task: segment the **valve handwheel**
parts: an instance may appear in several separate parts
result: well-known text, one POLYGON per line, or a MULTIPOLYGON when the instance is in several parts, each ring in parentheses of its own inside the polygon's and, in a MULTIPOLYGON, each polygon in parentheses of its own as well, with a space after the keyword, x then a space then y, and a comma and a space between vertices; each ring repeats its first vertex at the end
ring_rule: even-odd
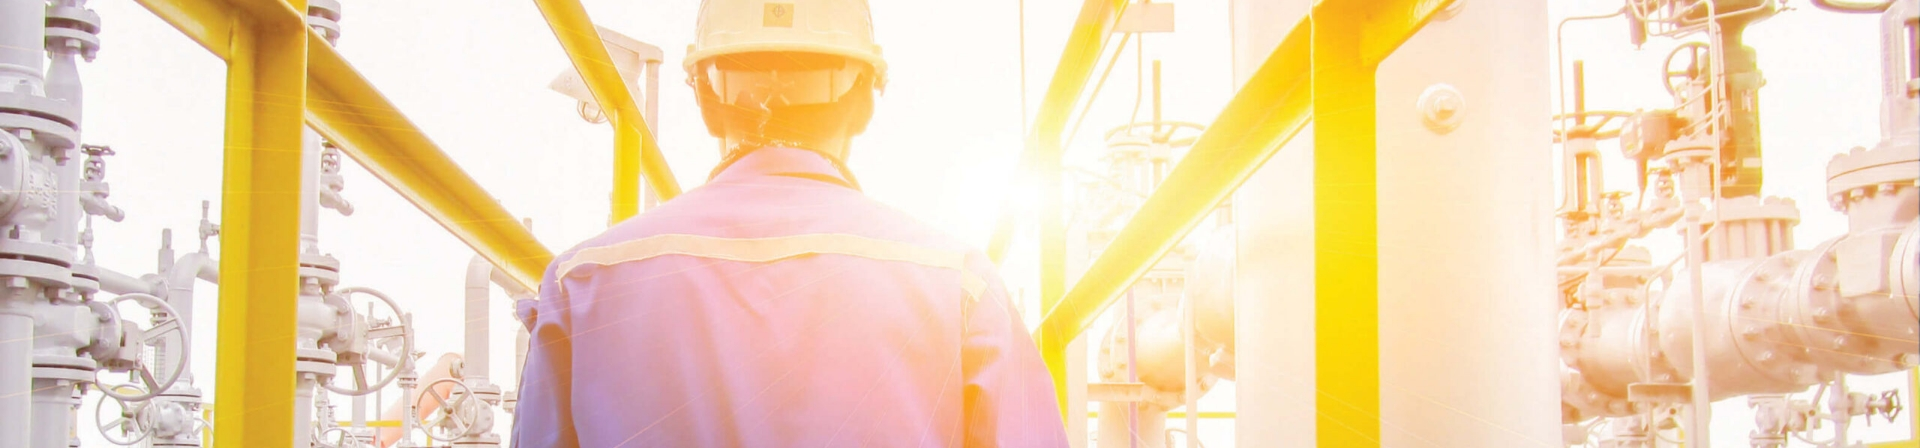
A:
POLYGON ((421 395, 415 399, 414 408, 418 409, 423 399, 430 398, 438 404, 438 408, 423 425, 429 436, 436 440, 451 441, 474 435, 478 432, 477 419, 473 409, 466 409, 480 403, 473 390, 462 381, 455 378, 444 378, 428 384, 421 391, 421 395), (445 394, 438 391, 437 386, 443 383, 452 384, 456 390, 445 394))
MULTIPOLYGON (((107 408, 107 403, 110 396, 102 395, 95 406, 95 419, 99 433, 110 443, 122 446, 130 446, 140 443, 149 437, 151 433, 147 425, 140 417, 140 407, 129 405, 127 401, 119 400, 112 400, 120 410, 116 412, 117 417, 110 420, 102 416, 101 411, 107 408)), ((138 389, 138 386, 124 385, 115 388, 138 389)))
POLYGON ((1677 99, 1681 99, 1685 84, 1691 82, 1700 77, 1710 75, 1699 72, 1703 70, 1712 70, 1708 65, 1711 59, 1711 47, 1703 42, 1689 42, 1674 49, 1668 56, 1664 64, 1664 79, 1663 84, 1671 96, 1677 99), (1685 62, 1683 66, 1675 67, 1675 62, 1685 62))
MULTIPOLYGON (((338 364, 351 369, 352 386, 347 387, 334 386, 332 378, 319 384, 328 390, 345 396, 364 396, 387 386, 398 378, 403 369, 397 368, 401 362, 412 354, 414 335, 408 318, 401 310, 396 301, 383 293, 373 289, 361 287, 350 287, 337 290, 336 294, 349 298, 356 294, 363 294, 374 297, 391 311, 393 319, 376 321, 377 325, 370 325, 366 331, 366 355, 357 359, 344 359, 338 364), (366 372, 368 360, 387 366, 387 372, 376 382, 369 383, 366 372), (383 348, 396 346, 400 347, 397 353, 383 348)), ((373 321, 370 309, 368 320, 373 321)))
MULTIPOLYGON (((104 370, 129 372, 130 376, 138 379, 140 392, 130 394, 119 392, 120 386, 100 381, 96 370, 95 384, 103 394, 124 402, 139 402, 148 400, 168 390, 187 371, 190 348, 189 335, 176 310, 163 300, 151 295, 135 293, 120 295, 108 302, 109 307, 116 310, 119 304, 126 301, 135 301, 162 313, 156 313, 154 322, 138 335, 141 351, 170 336, 177 341, 180 355, 170 360, 174 365, 167 377, 163 381, 156 379, 151 361, 144 353, 132 354, 133 361, 124 365, 108 365, 104 370)), ((122 349, 126 349, 128 334, 122 333, 122 341, 112 341, 119 343, 122 349)))
POLYGON ((367 446, 358 436, 346 428, 337 426, 333 426, 321 432, 316 439, 317 445, 329 448, 359 448, 367 446), (334 436, 331 438, 327 437, 330 435, 334 436))

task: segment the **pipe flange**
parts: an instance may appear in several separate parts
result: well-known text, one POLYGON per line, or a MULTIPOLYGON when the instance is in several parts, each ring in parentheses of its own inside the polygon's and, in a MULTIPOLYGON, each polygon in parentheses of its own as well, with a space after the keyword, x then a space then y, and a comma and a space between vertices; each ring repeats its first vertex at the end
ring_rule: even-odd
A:
POLYGON ((52 287, 68 287, 73 278, 70 272, 64 267, 36 261, 16 259, 0 259, 0 278, 9 277, 23 278, 38 283, 52 287))
POLYGON ((1796 300, 1788 300, 1782 316, 1789 325, 1793 338, 1802 349, 1806 357, 1821 368, 1852 373, 1872 373, 1899 370, 1896 360, 1860 355, 1869 352, 1867 345, 1870 341, 1866 337, 1847 330, 1843 322, 1846 302, 1840 295, 1836 282, 1838 269, 1837 245, 1845 238, 1837 238, 1823 243, 1806 252, 1811 259, 1801 262, 1795 271, 1789 291, 1793 294, 1803 296, 1796 300))
POLYGON ((59 5, 50 5, 46 12, 45 45, 48 50, 53 51, 63 48, 78 48, 83 58, 91 63, 100 47, 98 35, 101 29, 101 18, 95 11, 79 7, 59 5))
POLYGON ((1908 226, 1907 230, 1901 235, 1892 252, 1892 261, 1889 265, 1888 279, 1890 283, 1889 291, 1897 297, 1904 298, 1910 315, 1910 319, 1920 319, 1920 221, 1908 226))
POLYGON ((95 372, 98 368, 98 363, 89 358, 72 356, 48 355, 35 355, 32 361, 33 365, 32 374, 35 379, 50 379, 89 383, 93 381, 95 372))
POLYGON ((1746 367, 1773 383, 1767 389, 1793 390, 1804 386, 1796 372, 1803 366, 1797 360, 1804 356, 1806 348, 1792 341, 1786 334, 1789 330, 1783 328, 1781 304, 1789 299, 1789 281, 1806 252, 1791 251, 1771 256, 1742 270, 1739 277, 1723 304, 1728 315, 1726 333, 1732 335, 1733 350, 1746 367))
POLYGON ((1912 143, 1900 142, 1896 140, 1884 141, 1873 149, 1855 147, 1846 153, 1834 155, 1827 167, 1827 184, 1828 196, 1836 211, 1845 211, 1848 206, 1862 198, 1873 196, 1882 185, 1913 185, 1920 175, 1920 155, 1912 143))
POLYGON ((83 294, 92 294, 101 290, 99 279, 99 268, 96 266, 83 264, 70 267, 70 278, 68 284, 73 288, 80 291, 83 294))
POLYGON ((300 373, 311 374, 318 376, 330 375, 334 372, 337 358, 335 353, 329 350, 322 349, 300 348, 296 350, 296 371, 300 373))
POLYGON ((17 90, 10 92, 0 92, 0 114, 0 128, 30 130, 35 134, 31 137, 52 148, 74 148, 79 143, 77 125, 80 113, 77 106, 72 103, 17 90))
POLYGON ((300 257, 298 273, 299 277, 316 279, 322 287, 332 288, 340 283, 340 262, 332 257, 320 254, 304 254, 300 257))
POLYGON ((71 251, 59 245, 21 240, 0 238, 0 258, 28 260, 58 266, 64 270, 73 266, 73 255, 71 251))

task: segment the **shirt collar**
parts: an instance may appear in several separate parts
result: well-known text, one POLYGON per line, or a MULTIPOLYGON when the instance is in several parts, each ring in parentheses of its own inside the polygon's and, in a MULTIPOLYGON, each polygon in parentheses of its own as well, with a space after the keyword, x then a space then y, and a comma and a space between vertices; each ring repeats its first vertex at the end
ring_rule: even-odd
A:
POLYGON ((775 176, 792 177, 822 181, 844 186, 853 187, 854 183, 830 160, 826 156, 810 150, 786 147, 767 147, 752 151, 742 156, 711 179, 713 183, 733 182, 760 176, 775 176))

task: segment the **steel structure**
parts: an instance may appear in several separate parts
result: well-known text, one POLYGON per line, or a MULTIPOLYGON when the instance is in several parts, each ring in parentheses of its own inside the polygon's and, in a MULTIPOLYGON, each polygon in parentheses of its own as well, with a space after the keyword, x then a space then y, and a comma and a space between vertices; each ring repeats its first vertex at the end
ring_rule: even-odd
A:
MULTIPOLYGON (((1353 405, 1320 407, 1324 434, 1342 434, 1333 447, 1379 440, 1378 395, 1378 368, 1377 320, 1376 269, 1372 256, 1375 199, 1372 193, 1374 166, 1372 72, 1378 63, 1421 27, 1448 1, 1322 2, 1269 57, 1258 73, 1240 90, 1110 247, 1064 297, 1065 230, 1058 214, 1060 133, 1125 2, 1090 0, 1084 4, 1041 108, 1023 161, 1041 178, 1041 304, 1047 311, 1036 336, 1053 375, 1064 410, 1067 401, 1066 348, 1117 298, 1319 112, 1339 107, 1320 122, 1328 134, 1316 142, 1315 173, 1322 181, 1362 187, 1327 191, 1315 200, 1329 206, 1316 214, 1316 228, 1348 232, 1317 246, 1320 315, 1318 364, 1344 380, 1324 383, 1321 391, 1353 405), (1347 98, 1359 99, 1316 102, 1312 98, 1347 98)), ((1004 254, 1012 227, 1002 225, 990 244, 990 254, 1004 254)))
MULTIPOLYGON (((294 406, 284 398, 294 395, 294 330, 296 279, 298 252, 301 129, 308 124, 514 280, 524 290, 535 286, 553 254, 387 100, 308 24, 306 0, 145 0, 138 2, 229 64, 223 220, 228 225, 219 257, 228 275, 221 289, 220 350, 218 355, 217 444, 224 446, 269 446, 293 439, 294 406)), ((635 176, 642 172, 662 200, 675 196, 679 189, 658 150, 578 0, 539 1, 543 12, 601 104, 611 104, 616 125, 635 137, 619 138, 616 173, 616 199, 637 203, 635 176)))
MULTIPOLYGON (((1021 163, 1040 177, 1041 301, 1046 312, 1036 337, 1058 386, 1065 384, 1065 349, 1123 292, 1301 130, 1315 131, 1312 170, 1318 184, 1344 187, 1318 189, 1314 196, 1315 366, 1318 388, 1316 433, 1322 446, 1367 446, 1381 443, 1380 285, 1375 72, 1382 62, 1453 0, 1321 1, 1288 33, 1116 239, 1079 282, 1068 287, 1060 178, 1061 134, 1127 0, 1085 0, 1032 129, 1021 163)), ((339 55, 309 23, 307 0, 137 0, 144 6, 229 64, 223 208, 222 282, 216 421, 220 446, 273 446, 293 438, 295 379, 294 350, 297 285, 302 128, 310 125, 526 290, 536 285, 552 254, 339 55)), ((639 177, 664 201, 680 190, 640 112, 578 0, 534 0, 598 102, 610 112, 616 134, 613 214, 617 220, 637 212, 639 177)), ((1006 215, 988 250, 997 261, 1005 256, 1014 217, 1006 215)))

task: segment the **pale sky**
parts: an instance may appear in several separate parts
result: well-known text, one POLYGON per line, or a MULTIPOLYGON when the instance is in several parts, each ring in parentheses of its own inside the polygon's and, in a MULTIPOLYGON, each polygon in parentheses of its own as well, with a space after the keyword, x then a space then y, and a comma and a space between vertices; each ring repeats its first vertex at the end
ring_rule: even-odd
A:
MULTIPOLYGON (((573 100, 545 88, 550 80, 571 67, 533 3, 522 0, 344 0, 342 54, 513 214, 533 218, 535 236, 557 252, 596 233, 606 224, 611 131, 576 117, 573 100)), ((979 2, 874 1, 874 21, 892 73, 869 134, 855 141, 851 164, 870 195, 976 242, 984 243, 1021 146, 1020 66, 1016 0, 979 2)), ((160 228, 176 229, 175 249, 194 250, 200 200, 219 200, 225 64, 131 1, 97 1, 91 5, 104 19, 99 59, 81 67, 86 89, 85 142, 114 146, 107 179, 117 187, 111 200, 128 212, 123 223, 95 222, 99 264, 135 276, 153 271, 160 228)), ((1803 247, 1841 234, 1846 221, 1825 206, 1824 167, 1831 154, 1878 140, 1877 21, 1871 17, 1842 15, 1809 9, 1786 12, 1748 32, 1770 84, 1762 92, 1768 193, 1792 197, 1804 216, 1796 238, 1803 247)), ((342 260, 344 285, 369 286, 390 293, 417 313, 418 345, 431 359, 462 346, 459 313, 464 270, 471 251, 364 171, 349 164, 345 195, 358 209, 351 218, 324 211, 320 247, 342 260)), ((585 0, 596 23, 663 48, 660 142, 683 188, 699 185, 717 159, 717 147, 701 124, 680 66, 698 2, 693 0, 585 0)), ((1145 60, 1163 59, 1167 119, 1207 123, 1232 92, 1225 1, 1178 0, 1178 32, 1147 37, 1145 60)), ((1587 59, 1590 108, 1652 108, 1669 104, 1657 81, 1657 62, 1672 44, 1655 41, 1639 52, 1626 45, 1621 22, 1569 25, 1569 58, 1587 59)), ((1027 3, 1028 108, 1037 107, 1079 4, 1065 1, 1027 3)), ((1072 149, 1074 160, 1089 160, 1105 130, 1128 121, 1137 80, 1131 49, 1113 73, 1072 149)), ((195 307, 199 322, 192 366, 212 401, 214 288, 204 286, 195 307)), ((512 332, 507 299, 499 295, 494 315, 492 370, 497 383, 512 384, 512 332)), ((1554 1, 1554 17, 1612 10, 1616 1, 1554 1)), ((1033 280, 1031 254, 1016 253, 1004 271, 1016 288, 1033 280)), ((91 427, 93 394, 82 413, 83 439, 99 441, 91 427)), ((1744 446, 1744 437, 1719 437, 1715 446, 1744 446)), ((1230 436, 1208 434, 1209 446, 1225 446, 1230 436)), ((1632 180, 1618 176, 1612 185, 1628 190, 1632 180)), ((1214 392, 1210 405, 1232 394, 1226 389, 1214 392)))

